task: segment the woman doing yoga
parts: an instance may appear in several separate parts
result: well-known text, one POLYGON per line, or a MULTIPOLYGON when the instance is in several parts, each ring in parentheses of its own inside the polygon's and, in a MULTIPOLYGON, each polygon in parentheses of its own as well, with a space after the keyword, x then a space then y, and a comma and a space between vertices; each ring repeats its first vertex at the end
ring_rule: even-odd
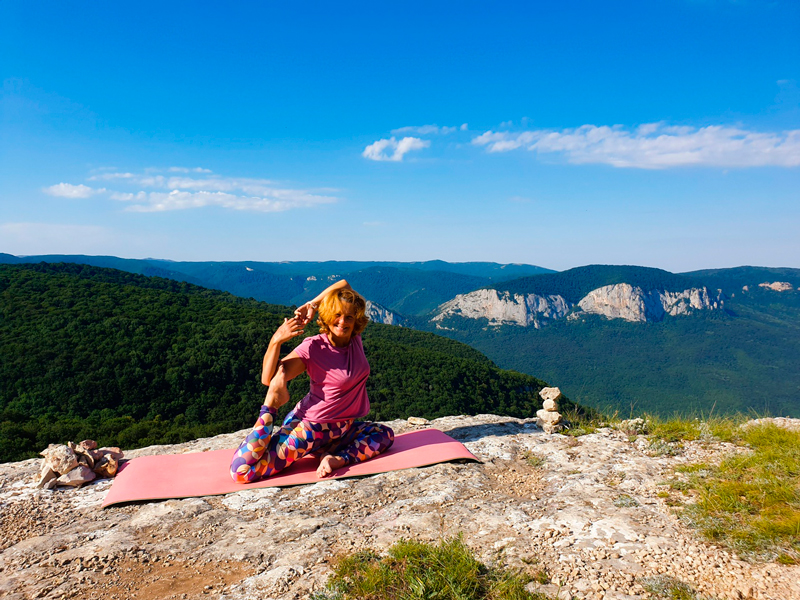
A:
POLYGON ((230 470, 232 478, 239 483, 247 483, 271 476, 308 454, 322 455, 316 476, 323 477, 346 465, 365 461, 383 452, 393 444, 394 434, 390 428, 374 423, 360 421, 369 411, 366 383, 370 370, 362 345, 361 333, 368 322, 365 300, 343 279, 329 287, 313 300, 298 308, 292 318, 285 320, 272 337, 263 361, 262 381, 269 389, 256 424, 234 455, 230 470), (273 432, 273 422, 278 409, 289 401, 288 382, 307 370, 311 381, 309 393, 288 413, 281 427, 273 432), (283 360, 279 360, 281 344, 304 333, 303 327, 309 323, 317 312, 320 334, 307 338, 283 360))

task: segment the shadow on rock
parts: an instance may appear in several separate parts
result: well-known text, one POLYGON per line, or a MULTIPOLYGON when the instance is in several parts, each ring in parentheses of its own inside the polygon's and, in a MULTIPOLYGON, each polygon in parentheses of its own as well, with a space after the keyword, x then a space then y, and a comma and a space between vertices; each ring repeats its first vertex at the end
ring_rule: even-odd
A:
POLYGON ((513 421, 458 427, 451 429, 441 429, 448 435, 461 442, 469 442, 476 441, 483 438, 493 436, 506 436, 527 433, 525 434, 537 433, 541 432, 540 428, 534 423, 521 423, 513 421))

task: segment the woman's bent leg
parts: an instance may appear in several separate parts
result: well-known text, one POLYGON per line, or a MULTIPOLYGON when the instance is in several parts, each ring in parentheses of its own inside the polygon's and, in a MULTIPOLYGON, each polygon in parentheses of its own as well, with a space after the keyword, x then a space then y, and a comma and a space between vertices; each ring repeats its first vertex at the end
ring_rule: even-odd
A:
POLYGON ((394 443, 394 431, 390 428, 373 422, 354 422, 352 428, 327 452, 345 460, 345 464, 354 464, 366 461, 380 454, 389 448, 394 443))
POLYGON ((342 435, 342 430, 351 425, 349 421, 338 423, 312 423, 294 418, 290 412, 280 429, 273 434, 273 422, 277 410, 262 406, 261 413, 252 430, 237 450, 232 460, 230 469, 231 477, 238 483, 249 483, 272 475, 284 469, 307 454, 330 443, 342 435))

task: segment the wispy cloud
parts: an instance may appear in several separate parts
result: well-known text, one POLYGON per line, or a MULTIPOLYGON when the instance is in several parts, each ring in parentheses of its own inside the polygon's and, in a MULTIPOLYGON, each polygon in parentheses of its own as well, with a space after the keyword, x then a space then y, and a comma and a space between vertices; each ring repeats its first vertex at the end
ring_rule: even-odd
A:
POLYGON ((169 168, 169 172, 192 173, 212 173, 211 169, 207 169, 200 167, 191 168, 181 167, 176 167, 174 166, 169 168))
POLYGON ((485 147, 490 152, 504 152, 520 149, 541 153, 560 153, 570 162, 580 164, 592 163, 607 164, 617 167, 656 169, 691 166, 708 166, 728 168, 769 166, 790 167, 800 166, 800 130, 777 132, 757 132, 729 126, 708 126, 704 127, 670 126, 664 123, 651 123, 632 128, 586 125, 574 129, 554 130, 534 130, 518 132, 502 132, 488 131, 473 139, 472 144, 485 147))
POLYGON ((284 187, 271 180, 263 179, 227 177, 213 174, 208 169, 173 167, 166 169, 148 169, 143 174, 119 171, 99 173, 89 177, 90 181, 111 181, 116 190, 95 190, 84 185, 60 184, 44 190, 54 195, 66 195, 71 192, 72 197, 85 197, 106 191, 110 199, 126 203, 126 210, 138 212, 155 212, 198 208, 213 206, 236 210, 262 212, 276 212, 336 202, 337 198, 330 194, 330 190, 316 191, 284 187), (158 174, 158 170, 162 173, 181 173, 181 175, 170 175, 158 174))
POLYGON ((468 127, 467 122, 458 127, 452 126, 439 126, 435 125, 411 126, 402 127, 391 131, 393 135, 398 136, 411 134, 422 135, 445 135, 454 133, 457 131, 467 131, 468 127))
POLYGON ((205 190, 194 192, 178 190, 166 192, 113 193, 111 199, 130 203, 128 210, 136 212, 156 212, 200 208, 208 206, 216 206, 228 209, 263 212, 278 212, 306 206, 311 206, 326 202, 333 202, 335 199, 309 194, 303 194, 293 190, 276 190, 272 197, 238 195, 229 193, 205 190))
POLYGON ((104 188, 97 189, 81 184, 75 185, 64 182, 44 188, 43 191, 49 195, 59 197, 79 199, 87 198, 97 194, 103 193, 107 190, 104 188))
POLYGON ((126 172, 106 172, 91 176, 87 179, 90 181, 105 181, 123 179, 133 179, 137 176, 132 173, 126 172))
POLYGON ((430 146, 430 141, 414 137, 404 137, 398 141, 394 136, 388 139, 381 139, 367 146, 362 154, 365 158, 376 161, 389 161, 398 162, 402 161, 405 154, 412 151, 426 148, 430 146))

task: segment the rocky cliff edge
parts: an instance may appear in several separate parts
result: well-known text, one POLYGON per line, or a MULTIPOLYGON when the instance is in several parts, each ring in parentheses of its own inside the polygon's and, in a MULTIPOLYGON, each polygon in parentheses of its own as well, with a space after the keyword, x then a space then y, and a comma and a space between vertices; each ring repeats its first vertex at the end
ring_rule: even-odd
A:
MULTIPOLYGON (((430 424, 461 440, 484 463, 442 464, 356 479, 323 481, 307 486, 245 490, 230 495, 143 503, 100 509, 111 480, 100 480, 76 490, 44 491, 33 488, 40 460, 0 464, 0 595, 10 599, 47 598, 159 599, 163 598, 278 599, 308 598, 325 584, 333 557, 365 548, 384 550, 401 537, 432 541, 460 533, 482 560, 523 568, 546 568, 551 582, 529 584, 553 597, 628 600, 649 598, 642 585, 648 576, 669 576, 688 584, 699 593, 717 598, 800 599, 800 566, 749 563, 702 540, 678 520, 662 497, 676 466, 695 461, 713 462, 738 448, 722 443, 685 442, 678 455, 650 456, 646 438, 630 441, 627 435, 609 428, 579 437, 545 434, 530 420, 482 415, 436 419, 430 424)), ((156 446, 125 453, 129 457, 153 454, 202 451, 235 447, 245 431, 172 446, 156 446)), ((388 423, 399 432, 416 428, 404 420, 388 423)))
POLYGON ((483 289, 460 295, 440 306, 431 321, 438 325, 450 317, 458 317, 470 319, 487 319, 490 325, 511 324, 539 329, 551 321, 563 318, 573 319, 585 314, 598 314, 610 319, 622 319, 633 322, 649 322, 660 321, 667 315, 675 316, 688 314, 694 311, 717 309, 722 307, 722 295, 712 296, 706 288, 692 288, 677 292, 658 290, 647 290, 625 283, 600 287, 590 292, 573 305, 560 295, 517 294, 493 289, 483 289))

